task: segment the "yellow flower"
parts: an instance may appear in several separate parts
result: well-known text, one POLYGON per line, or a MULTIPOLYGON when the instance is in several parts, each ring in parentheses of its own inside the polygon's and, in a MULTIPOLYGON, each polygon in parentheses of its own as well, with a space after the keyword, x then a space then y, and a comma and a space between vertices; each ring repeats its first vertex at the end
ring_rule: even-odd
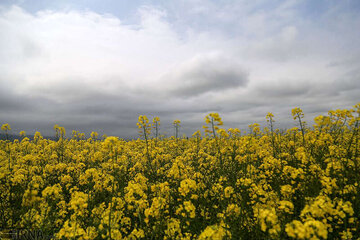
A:
POLYGON ((227 229, 228 227, 222 222, 219 224, 213 225, 206 227, 206 228, 199 236, 198 240, 214 240, 227 238, 231 238, 231 234, 227 229))
POLYGON ((196 214, 195 212, 196 208, 195 207, 192 203, 191 201, 184 201, 184 208, 189 214, 190 218, 195 218, 196 214))
POLYGON ((293 108, 291 112, 292 112, 292 117, 293 115, 294 120, 299 117, 300 118, 302 118, 304 115, 302 109, 301 109, 297 107, 295 108, 293 108))
POLYGON ((230 186, 229 186, 224 189, 224 193, 226 198, 230 198, 233 193, 234 193, 234 189, 230 186))
POLYGON ((194 180, 190 179, 185 179, 180 182, 179 193, 184 196, 185 196, 191 192, 192 191, 197 189, 196 182, 194 180))
POLYGON ((6 131, 10 131, 11 129, 10 125, 7 123, 6 123, 1 126, 1 130, 6 131))

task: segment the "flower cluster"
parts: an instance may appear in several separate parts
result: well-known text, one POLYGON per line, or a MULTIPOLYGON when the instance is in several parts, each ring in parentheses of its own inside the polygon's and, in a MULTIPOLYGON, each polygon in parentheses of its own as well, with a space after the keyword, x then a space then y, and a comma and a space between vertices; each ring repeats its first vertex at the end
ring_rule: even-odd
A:
MULTIPOLYGON (((199 130, 190 138, 158 138, 160 118, 153 118, 153 126, 146 116, 139 116, 138 128, 143 139, 123 140, 116 137, 110 137, 100 140, 94 131, 87 140, 83 134, 75 131, 71 139, 67 139, 64 128, 55 125, 56 140, 44 139, 38 131, 32 140, 24 136, 18 140, 0 140, 0 228, 24 228, 39 229, 58 239, 360 239, 360 233, 360 103, 351 110, 331 110, 328 115, 315 117, 315 126, 307 127, 304 121, 305 115, 298 107, 291 112, 298 127, 283 131, 274 129, 275 118, 270 112, 267 116, 269 128, 262 129, 258 123, 250 125, 250 133, 241 135, 239 129, 220 129, 223 124, 219 114, 211 113, 205 117, 205 138, 199 130)), ((4 124, 1 129, 7 134, 11 129, 10 124, 4 124)), ((174 122, 175 132, 180 128, 180 120, 174 122)))

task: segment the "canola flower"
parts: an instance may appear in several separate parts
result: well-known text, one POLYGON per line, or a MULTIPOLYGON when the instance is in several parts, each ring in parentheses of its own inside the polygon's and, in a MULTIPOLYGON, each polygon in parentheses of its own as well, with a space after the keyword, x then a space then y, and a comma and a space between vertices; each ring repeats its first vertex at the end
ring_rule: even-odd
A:
POLYGON ((215 136, 213 137, 216 137, 216 133, 219 129, 219 126, 222 126, 223 124, 222 120, 218 113, 211 113, 205 116, 207 117, 204 118, 206 125, 203 126, 206 136, 208 134, 215 136), (208 126, 209 125, 211 126, 208 126))
POLYGON ((6 138, 8 141, 8 133, 11 129, 11 126, 7 123, 6 123, 2 125, 1 128, 2 131, 5 132, 6 138))
MULTIPOLYGON (((275 130, 275 116, 269 112, 266 117, 269 127, 262 130, 258 123, 251 124, 248 135, 236 128, 224 129, 221 117, 216 113, 211 113, 205 117, 205 135, 197 130, 191 138, 159 138, 160 118, 154 118, 151 124, 146 116, 139 116, 138 125, 140 138, 128 141, 113 137, 103 136, 101 140, 95 131, 86 139, 85 134, 73 130, 71 139, 66 138, 65 128, 55 125, 56 141, 44 139, 38 131, 30 140, 23 131, 21 140, 0 140, 0 228, 23 228, 40 229, 56 239, 360 239, 360 125, 360 104, 356 104, 353 109, 329 111, 328 115, 315 117, 313 126, 308 127, 304 121, 305 115, 299 107, 291 111, 297 127, 284 131, 275 130)), ((1 129, 6 133, 11 130, 10 124, 4 124, 1 129)), ((180 121, 175 119, 173 128, 180 127, 180 121)))
POLYGON ((11 129, 10 125, 7 123, 6 123, 1 126, 1 130, 6 131, 10 131, 11 129))
POLYGON ((173 121, 173 125, 175 130, 175 138, 178 138, 180 126, 181 121, 177 119, 173 121))
POLYGON ((159 132, 160 122, 160 118, 158 117, 154 117, 153 120, 153 124, 152 122, 153 128, 155 132, 154 134, 156 139, 159 137, 159 132))

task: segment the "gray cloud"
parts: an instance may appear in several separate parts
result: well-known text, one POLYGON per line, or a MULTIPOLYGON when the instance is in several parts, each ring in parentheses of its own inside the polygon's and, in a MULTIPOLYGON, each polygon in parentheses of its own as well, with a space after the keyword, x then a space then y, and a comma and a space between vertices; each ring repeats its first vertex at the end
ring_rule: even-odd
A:
POLYGON ((284 98, 289 97, 293 97, 302 96, 306 94, 310 91, 312 86, 308 83, 308 82, 296 79, 288 79, 286 80, 276 81, 266 82, 257 87, 257 91, 262 95, 268 97, 284 98))
POLYGON ((176 69, 162 77, 160 84, 163 83, 167 86, 167 94, 185 98, 192 97, 211 92, 220 92, 239 87, 245 87, 248 82, 248 75, 241 65, 235 63, 233 58, 233 60, 217 56, 198 56, 190 61, 183 64, 176 69))

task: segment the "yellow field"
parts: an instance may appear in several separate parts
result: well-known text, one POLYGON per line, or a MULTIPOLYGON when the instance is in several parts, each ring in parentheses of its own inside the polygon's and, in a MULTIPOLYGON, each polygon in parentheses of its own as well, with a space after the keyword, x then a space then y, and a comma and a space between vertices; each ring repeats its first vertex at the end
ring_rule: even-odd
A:
MULTIPOLYGON (((283 132, 273 129, 274 118, 272 114, 267 115, 269 126, 262 132, 257 124, 249 125, 250 129, 246 135, 237 129, 221 129, 222 122, 219 114, 210 114, 205 119, 205 136, 198 131, 189 139, 172 138, 164 139, 157 136, 160 119, 156 118, 151 125, 145 116, 140 116, 138 123, 141 139, 126 141, 111 136, 97 141, 97 134, 92 132, 92 138, 84 139, 83 135, 74 131, 72 139, 65 139, 65 129, 55 125, 58 141, 44 139, 38 132, 32 141, 25 137, 20 141, 0 141, 0 228, 19 228, 38 229, 59 239, 356 239, 360 238, 360 143, 359 139, 360 103, 351 110, 330 111, 328 116, 317 116, 314 127, 306 126, 301 109, 293 109, 292 114, 298 127, 283 132)), ((181 122, 177 120, 173 122, 177 133, 181 122)), ((1 129, 6 133, 11 129, 6 123, 1 129)))

